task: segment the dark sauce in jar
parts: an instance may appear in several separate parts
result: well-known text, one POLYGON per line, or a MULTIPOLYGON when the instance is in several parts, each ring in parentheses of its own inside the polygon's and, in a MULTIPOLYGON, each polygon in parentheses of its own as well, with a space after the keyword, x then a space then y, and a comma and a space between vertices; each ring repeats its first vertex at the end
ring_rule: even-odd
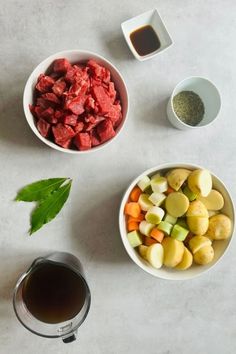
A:
POLYGON ((141 27, 134 31, 130 34, 130 39, 135 49, 140 56, 144 56, 153 52, 160 48, 161 44, 159 39, 157 35, 152 26, 148 25, 141 27))

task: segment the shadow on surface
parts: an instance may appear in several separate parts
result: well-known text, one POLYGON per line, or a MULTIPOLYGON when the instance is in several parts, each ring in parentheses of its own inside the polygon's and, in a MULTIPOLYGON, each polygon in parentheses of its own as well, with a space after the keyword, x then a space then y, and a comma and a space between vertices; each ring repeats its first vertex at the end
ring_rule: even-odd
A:
POLYGON ((1 82, 1 88, 0 117, 0 141, 6 141, 19 147, 21 146, 33 148, 37 148, 39 147, 44 148, 43 144, 39 140, 33 133, 27 123, 23 110, 23 93, 25 82, 23 78, 16 81, 4 83, 1 82))
POLYGON ((122 34, 117 34, 112 37, 104 41, 112 57, 118 60, 135 60, 122 34))
POLYGON ((72 222, 72 231, 71 231, 74 248, 90 260, 94 260, 96 262, 124 263, 130 261, 123 246, 119 232, 118 217, 120 203, 124 191, 123 190, 113 195, 110 190, 105 196, 105 198, 97 198, 95 203, 83 213, 81 213, 81 209, 74 214, 72 222), (80 230, 81 224, 83 228, 80 230))

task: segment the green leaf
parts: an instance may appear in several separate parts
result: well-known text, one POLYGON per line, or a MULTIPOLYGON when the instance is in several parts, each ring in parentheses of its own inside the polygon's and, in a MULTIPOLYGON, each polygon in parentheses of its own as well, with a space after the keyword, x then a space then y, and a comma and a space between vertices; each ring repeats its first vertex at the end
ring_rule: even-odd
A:
POLYGON ((33 212, 31 216, 31 224, 30 235, 37 231, 38 230, 45 224, 51 221, 60 211, 68 198, 70 192, 72 181, 71 179, 69 182, 55 191, 39 204, 33 212))
POLYGON ((15 199, 17 201, 26 201, 24 202, 40 201, 44 199, 50 194, 59 188, 68 178, 50 178, 52 179, 47 179, 35 182, 26 186, 19 191, 15 199))

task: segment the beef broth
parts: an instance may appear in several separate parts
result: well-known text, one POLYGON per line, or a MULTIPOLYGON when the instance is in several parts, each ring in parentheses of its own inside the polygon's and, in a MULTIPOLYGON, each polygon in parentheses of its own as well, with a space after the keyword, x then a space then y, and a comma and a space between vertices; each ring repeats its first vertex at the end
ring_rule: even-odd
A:
POLYGON ((54 323, 59 323, 71 319, 77 315, 83 307, 86 297, 86 286, 84 280, 72 270, 62 265, 50 263, 45 263, 38 266, 25 280, 22 292, 23 300, 27 308, 32 315, 40 321, 53 324, 54 323))

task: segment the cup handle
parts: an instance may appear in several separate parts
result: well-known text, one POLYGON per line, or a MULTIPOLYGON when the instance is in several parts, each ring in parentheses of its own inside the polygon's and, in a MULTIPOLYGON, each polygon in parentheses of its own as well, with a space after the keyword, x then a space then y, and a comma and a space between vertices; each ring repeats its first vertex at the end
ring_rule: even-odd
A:
POLYGON ((72 342, 75 341, 77 336, 77 332, 72 332, 68 334, 67 335, 62 337, 63 342, 67 344, 72 342))

